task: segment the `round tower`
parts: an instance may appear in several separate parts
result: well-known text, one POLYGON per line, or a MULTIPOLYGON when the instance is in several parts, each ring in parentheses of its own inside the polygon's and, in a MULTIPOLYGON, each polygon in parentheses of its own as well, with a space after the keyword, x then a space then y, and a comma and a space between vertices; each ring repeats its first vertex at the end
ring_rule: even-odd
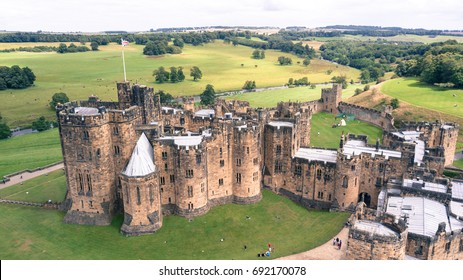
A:
POLYGON ((131 236, 152 233, 159 229, 162 225, 162 218, 160 194, 157 171, 153 161, 153 149, 149 141, 144 134, 142 134, 133 151, 132 156, 120 177, 121 181, 124 210, 124 221, 120 231, 127 236, 131 236))
POLYGON ((257 125, 247 124, 239 126, 240 125, 234 127, 234 138, 232 164, 234 170, 233 174, 234 176, 232 188, 233 186, 234 203, 246 204, 258 202, 262 198, 261 189, 261 183, 260 160, 259 152, 260 142, 259 128, 257 125))

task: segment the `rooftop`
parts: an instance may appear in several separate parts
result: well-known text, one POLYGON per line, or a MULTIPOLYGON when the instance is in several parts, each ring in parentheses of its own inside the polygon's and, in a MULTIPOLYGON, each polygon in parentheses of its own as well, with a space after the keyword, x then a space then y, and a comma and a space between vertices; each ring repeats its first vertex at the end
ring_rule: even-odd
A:
POLYGON ((274 127, 277 127, 279 129, 281 127, 289 127, 293 128, 294 126, 294 124, 289 122, 279 121, 272 121, 267 124, 274 127))
POLYGON ((349 157, 350 156, 355 155, 359 155, 363 153, 367 153, 371 155, 371 157, 373 157, 377 155, 383 155, 387 159, 390 157, 400 158, 401 156, 401 152, 391 150, 381 149, 376 150, 374 147, 370 147, 366 146, 365 142, 360 140, 348 140, 343 146, 343 154, 349 157))
POLYGON ((190 135, 186 136, 165 136, 160 138, 160 140, 173 140, 175 145, 180 146, 188 147, 193 146, 197 146, 201 144, 203 137, 203 135, 197 135, 191 136, 193 135, 190 135))
POLYGON ((182 111, 184 110, 175 108, 169 107, 164 106, 160 108, 166 113, 170 111, 172 111, 175 115, 178 112, 184 112, 182 111))
POLYGON ((310 161, 318 161, 336 163, 337 153, 337 151, 333 150, 316 149, 310 148, 300 148, 296 153, 294 157, 299 158, 306 159, 310 161))
POLYGON ((202 109, 196 112, 195 113, 195 117, 208 117, 208 118, 212 116, 213 118, 215 115, 215 111, 212 109, 202 109))
POLYGON ((418 139, 422 133, 423 132, 415 131, 401 131, 397 132, 393 132, 391 133, 405 140, 406 141, 414 141, 418 139))
POLYGON ((134 149, 131 157, 125 169, 122 173, 127 176, 134 177, 145 176, 155 171, 154 158, 153 148, 152 148, 151 144, 144 133, 142 133, 134 149))
POLYGON ((418 180, 404 179, 402 185, 403 187, 420 189, 428 191, 443 193, 446 193, 448 189, 446 185, 435 183, 429 182, 425 182, 422 180, 418 180))
POLYGON ((358 220, 353 226, 354 229, 356 229, 371 233, 377 235, 395 237, 399 237, 399 234, 391 229, 377 222, 366 220, 358 220))
POLYGON ((455 215, 461 219, 463 219, 463 203, 454 201, 451 201, 450 204, 450 212, 455 215))
POLYGON ((444 204, 422 197, 402 197, 390 196, 388 202, 386 212, 395 215, 397 219, 401 217, 408 216, 407 221, 409 232, 425 236, 434 237, 437 231, 439 223, 445 222, 446 226, 446 232, 450 232, 452 229, 454 230, 463 228, 463 223, 456 220, 450 220, 447 214, 447 210, 444 204))
POLYGON ((97 108, 87 107, 75 107, 74 110, 75 114, 82 115, 92 115, 99 114, 99 112, 97 108))
POLYGON ((458 199, 463 200, 463 182, 456 181, 452 181, 452 199, 458 199))

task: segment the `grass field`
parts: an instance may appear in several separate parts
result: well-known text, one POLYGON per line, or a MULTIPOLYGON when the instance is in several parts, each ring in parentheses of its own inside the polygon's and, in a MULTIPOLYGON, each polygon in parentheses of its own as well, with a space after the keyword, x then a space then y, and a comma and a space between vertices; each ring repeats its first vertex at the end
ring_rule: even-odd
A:
MULTIPOLYGON (((339 148, 340 136, 344 130, 344 134, 367 135, 369 144, 375 144, 377 138, 382 139, 382 130, 379 128, 370 124, 356 120, 348 121, 345 127, 341 127, 332 128, 332 124, 336 121, 334 119, 334 115, 327 113, 317 113, 312 116, 311 139, 310 145, 314 147, 335 148, 339 148)), ((336 122, 340 122, 338 118, 336 122)))
POLYGON ((4 140, 0 140, 0 179, 5 175, 15 172, 27 169, 33 169, 57 162, 62 160, 62 155, 58 129, 53 129, 42 132, 29 134, 4 140))
POLYGON ((164 217, 163 227, 153 235, 125 238, 119 232, 123 217, 115 218, 112 225, 105 227, 62 224, 64 213, 54 210, 48 210, 10 205, 0 205, 0 225, 0 259, 7 259, 161 259, 257 259, 257 254, 265 251, 269 241, 275 248, 271 258, 275 258, 308 250, 324 243, 337 234, 350 214, 346 213, 332 213, 305 209, 285 198, 264 190, 263 199, 260 203, 252 205, 240 205, 232 204, 215 207, 207 214, 191 221, 177 216, 164 217), (247 251, 243 250, 243 245, 247 245, 247 251), (248 215, 252 219, 245 219, 248 215))
MULTIPOLYGON (((292 101, 303 102, 320 99, 321 97, 321 88, 329 88, 332 86, 324 85, 320 85, 313 89, 309 87, 299 87, 280 89, 268 90, 257 92, 251 92, 234 95, 226 97, 225 99, 230 100, 239 100, 246 101, 250 102, 250 106, 256 108, 260 107, 265 108, 275 107, 280 101, 292 101)), ((343 99, 353 96, 356 88, 363 88, 363 85, 351 85, 349 84, 347 89, 344 89, 342 95, 343 99)))
POLYGON ((398 78, 400 79, 395 79, 385 82, 381 89, 383 93, 416 106, 429 109, 463 118, 463 90, 459 89, 443 89, 423 83, 414 78, 398 78))
POLYGON ((453 162, 453 165, 458 168, 463 169, 463 159, 459 159, 461 160, 457 160, 453 162))
POLYGON ((18 184, 4 189, 0 189, 0 197, 4 199, 25 201, 42 203, 50 200, 57 202, 63 201, 66 191, 66 178, 63 170, 57 170, 41 176, 25 181, 22 185, 18 184))
MULTIPOLYGON (((182 54, 148 57, 142 54, 143 46, 132 44, 124 48, 128 80, 164 90, 174 95, 196 95, 201 93, 207 84, 212 84, 217 92, 231 90, 240 89, 246 80, 255 80, 258 87, 276 86, 285 84, 290 77, 297 78, 307 76, 312 83, 328 82, 332 76, 344 74, 350 79, 358 80, 359 70, 315 59, 306 67, 296 63, 302 59, 292 55, 271 50, 266 50, 266 58, 262 60, 251 59, 252 48, 241 46, 234 46, 217 41, 217 42, 195 47, 186 44, 182 54), (176 66, 184 67, 187 78, 185 82, 174 84, 169 83, 155 84, 151 72, 161 66, 167 67, 176 66), (189 69, 193 66, 198 66, 203 72, 202 80, 195 82, 189 76, 189 69), (277 58, 282 55, 292 57, 294 65, 289 66, 281 66, 277 64, 277 58), (325 74, 328 69, 334 71, 329 75, 325 74)), ((123 72, 120 46, 112 44, 108 46, 100 46, 101 51, 93 52, 62 54, 52 53, 32 53, 22 52, 0 53, 0 60, 2 65, 10 66, 16 64, 22 67, 28 66, 33 70, 37 77, 34 87, 21 90, 10 90, 0 91, 0 112, 11 127, 30 125, 33 120, 42 115, 54 120, 54 112, 49 108, 48 104, 53 94, 62 91, 68 94, 71 100, 87 99, 89 95, 94 94, 98 96, 103 100, 117 100, 115 82, 123 80, 123 72)))

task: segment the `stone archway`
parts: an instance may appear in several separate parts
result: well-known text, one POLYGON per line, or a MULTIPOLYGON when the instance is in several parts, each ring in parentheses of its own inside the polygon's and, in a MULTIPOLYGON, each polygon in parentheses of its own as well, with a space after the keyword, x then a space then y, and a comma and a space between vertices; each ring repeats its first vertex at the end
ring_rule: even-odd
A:
POLYGON ((371 200, 371 196, 367 193, 365 192, 363 192, 359 194, 358 198, 358 202, 364 201, 363 202, 367 205, 365 206, 370 207, 371 200))

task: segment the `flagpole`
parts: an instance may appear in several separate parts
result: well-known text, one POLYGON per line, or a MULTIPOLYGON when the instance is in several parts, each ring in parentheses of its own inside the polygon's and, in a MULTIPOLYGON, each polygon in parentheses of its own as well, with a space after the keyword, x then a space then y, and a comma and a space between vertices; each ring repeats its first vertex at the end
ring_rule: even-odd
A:
POLYGON ((124 82, 126 82, 127 81, 126 76, 125 58, 124 55, 124 45, 122 41, 122 40, 121 38, 122 54, 123 65, 124 77, 124 82))

